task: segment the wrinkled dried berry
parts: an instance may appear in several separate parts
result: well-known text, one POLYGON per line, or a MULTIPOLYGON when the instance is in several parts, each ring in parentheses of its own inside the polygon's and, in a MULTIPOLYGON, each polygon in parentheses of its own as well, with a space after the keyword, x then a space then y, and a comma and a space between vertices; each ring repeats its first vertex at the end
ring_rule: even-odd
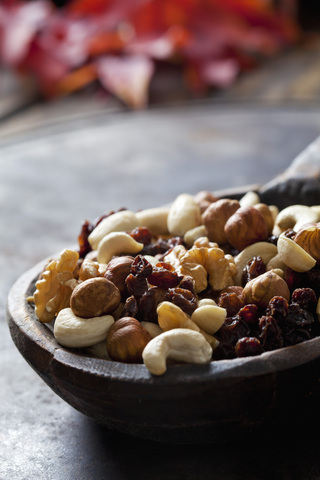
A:
POLYGON ((292 292, 298 288, 311 288, 315 293, 318 298, 320 294, 320 265, 316 264, 312 269, 306 272, 296 272, 291 269, 288 266, 285 271, 285 279, 289 287, 292 292))
POLYGON ((259 309, 257 305, 253 304, 247 304, 239 310, 238 314, 249 326, 258 324, 257 323, 259 318, 259 309))
POLYGON ((176 288, 172 288, 168 290, 165 300, 169 301, 173 303, 182 309, 187 315, 191 315, 197 307, 197 297, 189 290, 178 287, 176 288))
POLYGON ((145 246, 150 244, 152 239, 152 235, 150 231, 147 227, 137 227, 131 231, 130 234, 131 237, 138 242, 143 244, 145 246))
POLYGON ((125 281, 129 294, 137 298, 141 297, 146 290, 147 292, 148 286, 147 278, 152 272, 152 266, 144 256, 138 255, 134 260, 131 266, 131 273, 127 276, 125 281))
POLYGON ((175 271, 171 271, 165 268, 159 267, 154 267, 152 272, 147 278, 149 284, 164 289, 172 288, 178 286, 182 278, 182 277, 178 275, 175 271))
POLYGON ((259 339, 261 344, 264 350, 268 351, 273 350, 280 348, 284 346, 284 342, 281 329, 278 324, 277 320, 271 316, 262 316, 259 320, 259 332, 260 330, 259 339))
POLYGON ((247 263, 248 264, 244 267, 241 279, 241 283, 243 287, 250 281, 253 279, 266 272, 266 266, 261 257, 262 256, 255 256, 247 263))
POLYGON ((223 325, 219 330, 216 335, 221 341, 229 343, 234 346, 239 339, 246 336, 250 336, 250 329, 247 324, 240 316, 236 315, 236 316, 230 318, 226 318, 223 325))
POLYGON ((235 349, 235 353, 237 357, 255 356, 260 354, 264 351, 259 340, 255 337, 244 337, 240 339, 236 342, 235 349))
POLYGON ((80 233, 79 234, 78 238, 79 250, 78 250, 80 258, 84 258, 92 249, 90 244, 88 240, 88 238, 90 234, 93 230, 93 226, 89 221, 85 220, 82 224, 80 233))
POLYGON ((309 288, 298 288, 293 291, 291 299, 292 303, 296 303, 300 305, 301 308, 314 312, 316 308, 317 302, 317 298, 315 293, 313 289, 309 288))
POLYGON ((195 288, 195 286, 193 278, 188 276, 183 276, 183 277, 179 284, 179 288, 186 289, 184 290, 188 290, 191 292, 195 295, 196 295, 195 288))
POLYGON ((222 293, 219 297, 218 304, 221 308, 225 308, 227 312, 227 317, 231 317, 237 314, 240 309, 244 306, 244 302, 241 297, 235 293, 230 292, 232 293, 222 293))
POLYGON ((180 237, 171 237, 173 238, 165 239, 159 238, 158 240, 147 245, 142 249, 141 254, 144 255, 158 256, 162 255, 163 256, 167 254, 174 246, 178 245, 183 244, 183 239, 180 237))
POLYGON ((139 301, 139 313, 141 320, 157 323, 157 313, 156 311, 158 304, 165 300, 166 295, 167 291, 157 287, 150 287, 141 297, 139 301))
POLYGON ((126 300, 120 316, 121 318, 124 317, 136 317, 136 316, 138 312, 138 305, 137 301, 134 296, 131 296, 126 299, 126 300))
POLYGON ((231 344, 226 341, 220 341, 219 345, 214 349, 212 357, 213 360, 217 360, 230 359, 236 358, 235 349, 235 347, 231 344))
POLYGON ((275 296, 270 300, 265 312, 266 315, 274 317, 275 319, 279 321, 283 319, 287 315, 288 311, 288 304, 287 300, 280 296, 275 296))

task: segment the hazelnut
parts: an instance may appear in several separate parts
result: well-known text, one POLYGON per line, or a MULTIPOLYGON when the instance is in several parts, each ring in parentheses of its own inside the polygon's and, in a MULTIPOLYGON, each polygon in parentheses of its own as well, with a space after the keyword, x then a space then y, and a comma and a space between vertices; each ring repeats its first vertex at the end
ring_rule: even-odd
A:
POLYGON ((267 204, 261 203, 257 203, 259 204, 254 205, 254 208, 258 210, 260 212, 264 219, 266 223, 268 229, 268 233, 271 234, 273 230, 274 226, 274 217, 271 210, 270 209, 267 204))
POLYGON ((271 270, 259 276, 248 282, 244 288, 243 293, 243 297, 246 303, 253 303, 257 305, 262 307, 266 307, 271 299, 275 296, 281 296, 288 301, 290 300, 290 292, 287 283, 281 277, 271 270))
POLYGON ((141 325, 139 321, 132 317, 123 317, 115 322, 109 329, 107 337, 107 350, 109 355, 112 360, 121 362, 132 363, 138 363, 142 362, 142 353, 145 347, 152 338, 148 331, 141 325))
POLYGON ((226 199, 222 199, 212 203, 211 203, 202 215, 202 221, 205 226, 207 231, 207 235, 210 241, 218 243, 219 245, 223 245, 227 244, 227 239, 224 228, 227 221, 240 207, 240 203, 236 200, 226 199))
POLYGON ((202 214, 210 204, 217 201, 219 199, 213 195, 210 191, 200 191, 195 196, 195 201, 199 204, 200 208, 202 214))
POLYGON ((91 278, 82 282, 75 287, 70 298, 70 307, 75 315, 82 318, 91 318, 112 313, 119 305, 121 298, 119 290, 115 284, 103 277, 94 277, 96 278, 91 278))
POLYGON ((224 228, 228 243, 239 251, 241 251, 248 246, 256 242, 265 241, 268 236, 268 230, 266 222, 263 216, 256 208, 250 206, 248 207, 240 207, 228 220, 224 228))
POLYGON ((310 255, 316 260, 319 261, 320 259, 320 223, 307 223, 301 227, 293 238, 293 241, 301 247, 310 255))
POLYGON ((126 277, 130 274, 131 268, 132 263, 134 259, 130 256, 119 256, 121 257, 116 257, 111 260, 108 264, 105 272, 104 277, 112 282, 116 285, 120 292, 123 297, 127 292, 125 281, 126 277))

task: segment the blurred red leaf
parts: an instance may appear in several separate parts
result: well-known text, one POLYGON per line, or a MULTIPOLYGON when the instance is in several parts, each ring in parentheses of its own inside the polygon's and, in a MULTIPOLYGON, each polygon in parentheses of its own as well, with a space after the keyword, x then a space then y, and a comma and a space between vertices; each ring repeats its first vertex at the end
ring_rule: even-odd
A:
POLYGON ((82 88, 94 81, 99 81, 103 87, 133 108, 140 108, 147 104, 149 85, 153 75, 157 72, 157 62, 173 64, 180 67, 189 88, 196 91, 204 91, 211 86, 222 88, 228 87, 236 78, 238 73, 256 64, 258 58, 275 54, 287 45, 294 43, 300 37, 295 17, 295 0, 280 0, 276 3, 270 0, 79 0, 70 0, 64 8, 58 9, 53 7, 49 0, 28 1, 2 0, 0 7, 0 57, 3 63, 15 70, 28 72, 35 77, 42 92, 49 96, 69 93, 82 88))

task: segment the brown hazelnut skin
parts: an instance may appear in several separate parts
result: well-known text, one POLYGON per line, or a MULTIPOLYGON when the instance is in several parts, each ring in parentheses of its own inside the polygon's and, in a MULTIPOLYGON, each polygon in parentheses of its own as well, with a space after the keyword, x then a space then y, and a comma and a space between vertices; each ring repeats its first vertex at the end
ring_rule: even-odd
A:
POLYGON ((238 200, 224 199, 219 200, 210 204, 202 215, 202 221, 206 228, 209 240, 218 243, 219 245, 223 245, 227 244, 227 238, 225 232, 225 225, 228 219, 240 208, 240 204, 238 200))
POLYGON ((200 208, 202 214, 210 204, 217 201, 218 199, 219 198, 215 197, 213 193, 209 191, 199 191, 195 196, 195 201, 199 204, 200 208))
POLYGON ((147 344, 152 338, 148 331, 143 327, 138 320, 132 317, 123 317, 116 321, 109 329, 106 342, 107 350, 111 360, 128 363, 142 363, 142 352, 147 344))
POLYGON ((228 220, 224 228, 228 243, 239 251, 241 251, 248 246, 256 242, 265 241, 269 234, 266 222, 264 218, 256 208, 250 206, 246 207, 240 207, 228 220))
POLYGON ((131 268, 132 263, 134 259, 130 256, 121 256, 112 259, 108 264, 105 272, 104 277, 112 282, 116 285, 119 290, 122 297, 127 294, 127 290, 125 281, 126 277, 130 274, 131 268))
POLYGON ((90 318, 108 314, 113 312, 118 306, 121 300, 121 296, 118 288, 110 281, 102 277, 94 277, 86 280, 77 285, 73 291, 70 300, 70 307, 75 315, 84 318, 90 318))
POLYGON ((290 291, 288 286, 286 282, 278 275, 271 270, 264 273, 253 279, 246 284, 243 291, 243 297, 246 303, 253 303, 261 307, 266 307, 271 299, 275 296, 281 296, 289 302, 290 298, 290 291))
POLYGON ((274 219, 271 211, 267 205, 263 203, 259 203, 253 206, 255 207, 262 215, 265 220, 266 224, 267 224, 268 232, 270 235, 272 233, 274 226, 274 219))

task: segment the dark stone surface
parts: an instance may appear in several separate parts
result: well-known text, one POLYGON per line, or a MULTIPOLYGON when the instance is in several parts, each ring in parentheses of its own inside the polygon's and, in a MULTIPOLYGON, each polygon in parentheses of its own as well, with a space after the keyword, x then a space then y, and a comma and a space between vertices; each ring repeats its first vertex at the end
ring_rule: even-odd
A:
POLYGON ((197 479, 201 478, 258 480, 263 479, 319 478, 320 462, 317 418, 311 418, 303 411, 295 412, 306 426, 303 430, 281 431, 275 427, 268 437, 253 438, 229 445, 201 446, 172 446, 134 439, 98 426, 68 405, 50 390, 23 359, 11 341, 5 318, 5 305, 10 286, 26 270, 47 256, 75 243, 83 218, 94 219, 105 211, 124 206, 135 209, 167 203, 184 191, 192 193, 205 189, 214 190, 247 184, 265 183, 284 170, 301 150, 318 136, 320 129, 320 117, 317 109, 265 109, 250 107, 227 108, 216 106, 196 106, 170 110, 162 109, 130 114, 99 115, 73 122, 47 126, 2 142, 0 146, 1 251, 0 258, 0 405, 0 479, 27 480, 62 480, 107 478, 114 479, 197 479))

